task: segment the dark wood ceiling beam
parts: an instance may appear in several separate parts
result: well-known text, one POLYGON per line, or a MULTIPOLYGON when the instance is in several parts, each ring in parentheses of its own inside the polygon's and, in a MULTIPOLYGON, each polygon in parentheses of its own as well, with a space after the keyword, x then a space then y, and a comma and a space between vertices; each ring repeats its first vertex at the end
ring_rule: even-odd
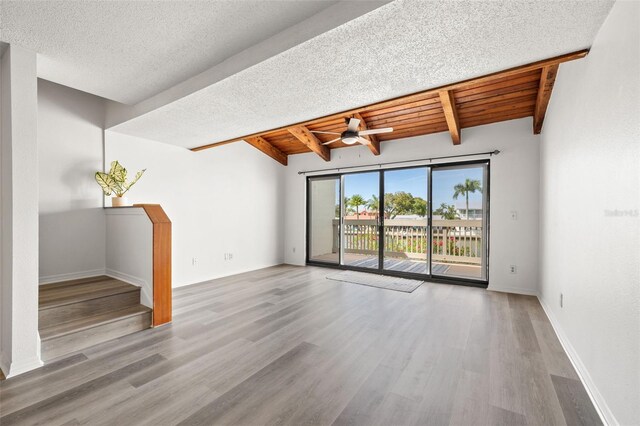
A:
POLYGON ((556 65, 549 65, 542 68, 542 69, 535 107, 533 122, 533 130, 534 134, 540 134, 541 132, 546 112, 550 99, 556 77, 558 71, 559 65, 555 64, 556 65))
MULTIPOLYGON (((362 137, 366 139, 370 142, 368 146, 371 151, 375 156, 380 155, 380 142, 376 136, 377 135, 367 135, 362 137)), ((360 131, 369 130, 366 122, 362 116, 358 113, 354 113, 353 117, 361 121, 358 130, 360 131)))
POLYGON ((262 137, 260 135, 255 137, 247 137, 245 141, 262 152, 280 163, 286 167, 288 163, 288 156, 283 152, 274 146, 262 137))
POLYGON ((562 63, 582 58, 589 54, 587 49, 543 60, 474 78, 412 94, 333 114, 302 122, 279 127, 228 140, 193 148, 192 151, 198 151, 239 141, 249 137, 261 136, 284 130, 297 126, 308 126, 322 123, 329 120, 338 119, 358 113, 362 114, 373 111, 384 110, 393 110, 397 107, 408 107, 413 104, 420 105, 431 102, 434 96, 437 100, 439 92, 446 91, 459 90, 464 92, 462 96, 473 96, 474 91, 484 92, 490 89, 486 86, 498 81, 497 87, 504 84, 509 85, 515 83, 506 81, 515 76, 522 76, 523 81, 531 78, 527 73, 544 68, 556 67, 562 63))
POLYGON ((331 156, 330 150, 327 146, 323 145, 321 141, 312 133, 304 126, 295 126, 288 128, 288 131, 297 139, 306 146, 312 151, 319 155, 322 159, 328 162, 331 156))
POLYGON ((454 97, 452 90, 439 92, 440 99, 453 144, 458 145, 461 143, 460 126, 457 110, 454 97))

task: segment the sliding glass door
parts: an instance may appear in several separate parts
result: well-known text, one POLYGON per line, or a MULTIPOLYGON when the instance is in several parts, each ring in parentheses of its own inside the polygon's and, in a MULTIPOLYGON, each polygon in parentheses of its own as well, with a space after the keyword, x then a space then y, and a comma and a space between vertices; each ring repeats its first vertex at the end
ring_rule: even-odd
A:
POLYGON ((471 164, 470 165, 448 166, 434 168, 432 172, 432 203, 433 207, 432 230, 432 275, 440 277, 451 277, 485 281, 487 265, 487 235, 486 218, 487 164, 471 164))
POLYGON ((340 207, 341 182, 340 177, 315 177, 308 180, 308 259, 311 261, 334 264, 340 264, 340 207))
POLYGON ((343 216, 342 237, 343 247, 342 264, 361 268, 374 269, 379 269, 379 201, 379 172, 344 174, 343 181, 344 197, 342 211, 343 216))
POLYGON ((383 268, 386 270, 420 274, 429 274, 429 267, 428 180, 429 171, 427 167, 417 167, 397 170, 388 170, 384 172, 384 194, 383 198, 384 206, 383 228, 384 236, 384 259, 383 268))
POLYGON ((329 264, 345 269, 367 270, 393 275, 423 278, 427 277, 484 283, 488 281, 488 161, 449 165, 434 165, 342 174, 308 178, 308 262, 329 264))

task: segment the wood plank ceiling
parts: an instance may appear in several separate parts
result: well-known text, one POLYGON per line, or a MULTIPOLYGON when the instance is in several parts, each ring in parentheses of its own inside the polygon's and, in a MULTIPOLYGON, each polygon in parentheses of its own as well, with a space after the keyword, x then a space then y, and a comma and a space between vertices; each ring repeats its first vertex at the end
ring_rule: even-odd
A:
POLYGON ((341 132, 346 129, 345 119, 353 117, 361 120, 359 130, 393 127, 394 131, 367 137, 372 155, 380 155, 381 142, 441 132, 450 132, 453 145, 461 144, 463 134, 460 129, 531 116, 533 120, 533 133, 540 134, 558 69, 561 63, 585 57, 589 50, 583 50, 480 77, 318 118, 191 149, 198 151, 244 140, 282 164, 287 165, 287 155, 314 152, 326 161, 330 161, 332 149, 361 145, 346 145, 339 141, 327 146, 321 144, 333 139, 336 135, 316 133, 311 131, 341 132))

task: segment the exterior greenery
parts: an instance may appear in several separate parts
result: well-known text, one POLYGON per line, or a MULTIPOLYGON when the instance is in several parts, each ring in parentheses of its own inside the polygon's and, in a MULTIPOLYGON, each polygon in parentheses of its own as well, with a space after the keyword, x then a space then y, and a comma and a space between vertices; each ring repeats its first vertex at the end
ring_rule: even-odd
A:
POLYGON ((355 209, 356 215, 359 220, 359 215, 360 211, 359 210, 361 206, 366 206, 367 202, 362 196, 358 194, 354 194, 351 198, 348 199, 347 204, 351 207, 355 209))
POLYGON ((477 191, 482 191, 482 189, 480 181, 467 178, 464 183, 458 184, 454 186, 454 190, 453 199, 457 200, 459 195, 464 195, 466 200, 466 211, 467 221, 469 218, 469 193, 474 193, 477 191))
MULTIPOLYGON (((428 204, 427 201, 420 197, 416 197, 409 193, 403 191, 399 191, 394 193, 384 193, 384 218, 393 219, 400 215, 415 215, 423 217, 427 215, 428 204)), ((369 214, 379 215, 380 203, 377 195, 372 195, 370 199, 366 200, 359 194, 355 194, 351 197, 345 197, 344 204, 346 213, 351 214, 355 213, 359 220, 361 207, 365 207, 369 214)), ((454 186, 453 200, 462 195, 465 197, 466 205, 466 219, 469 220, 469 194, 477 191, 482 192, 482 187, 479 180, 466 179, 465 183, 460 183, 454 186)), ((433 213, 441 216, 447 220, 452 220, 461 219, 458 211, 454 205, 443 203, 433 213)), ((336 206, 336 216, 339 216, 339 206, 336 206)))
MULTIPOLYGON (((427 201, 420 197, 415 197, 411 194, 403 191, 399 191, 394 193, 385 193, 384 198, 384 212, 385 218, 393 219, 400 215, 416 215, 424 217, 427 213, 427 201)), ((359 194, 355 194, 351 197, 346 197, 344 205, 347 213, 355 213, 359 219, 360 207, 364 206, 370 214, 379 214, 379 198, 373 194, 370 199, 366 200, 359 194)), ((339 206, 335 211, 339 213, 339 206)))
MULTIPOLYGON (((403 225, 401 231, 392 231, 385 228, 383 236, 379 236, 376 225, 349 223, 345 225, 345 233, 348 237, 345 249, 376 252, 379 246, 379 238, 385 238, 385 250, 390 252, 407 253, 426 253, 429 249, 429 241, 425 227, 420 225, 412 226, 403 225)), ((482 250, 480 239, 465 239, 468 235, 460 237, 444 231, 444 235, 433 235, 431 251, 434 255, 439 255, 459 257, 480 257, 482 250)), ((392 193, 385 193, 383 212, 385 219, 394 219, 400 215, 413 215, 425 217, 428 211, 428 202, 422 198, 403 191, 392 193)), ((366 200, 359 194, 355 194, 351 197, 346 197, 344 201, 345 210, 347 214, 355 214, 359 220, 363 205, 369 214, 380 215, 380 201, 376 195, 372 195, 370 199, 366 200)), ((469 220, 469 194, 482 191, 480 180, 466 179, 464 183, 456 184, 453 188, 452 198, 457 200, 460 195, 465 196, 466 206, 466 219, 469 220)), ((445 220, 457 220, 461 219, 458 209, 452 204, 442 203, 439 207, 433 210, 433 214, 441 216, 445 220)), ((455 227, 449 228, 452 233, 466 232, 464 227, 455 227)), ((340 206, 336 207, 336 215, 339 216, 340 206)))
POLYGON ((432 212, 437 215, 439 215, 446 220, 453 220, 460 219, 459 213, 454 205, 449 205, 443 202, 440 207, 432 212))

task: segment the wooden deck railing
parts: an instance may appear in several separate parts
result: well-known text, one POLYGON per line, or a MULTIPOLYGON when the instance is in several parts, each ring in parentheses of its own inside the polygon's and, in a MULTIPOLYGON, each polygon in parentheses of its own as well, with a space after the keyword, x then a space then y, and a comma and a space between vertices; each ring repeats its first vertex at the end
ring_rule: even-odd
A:
MULTIPOLYGON (((482 256, 482 236, 483 232, 481 220, 433 220, 432 255, 433 260, 447 262, 474 264, 480 264, 482 256)), ((385 255, 393 257, 404 257, 410 259, 425 259, 429 243, 427 219, 386 219, 384 229, 385 255)), ((378 225, 376 220, 367 219, 355 220, 344 220, 344 249, 346 253, 377 254, 379 246, 378 225)), ((339 248, 339 220, 334 218, 333 227, 333 251, 337 252, 339 248)))
POLYGON ((482 220, 433 220, 432 255, 432 259, 448 262, 452 262, 480 264, 482 257, 482 220))

